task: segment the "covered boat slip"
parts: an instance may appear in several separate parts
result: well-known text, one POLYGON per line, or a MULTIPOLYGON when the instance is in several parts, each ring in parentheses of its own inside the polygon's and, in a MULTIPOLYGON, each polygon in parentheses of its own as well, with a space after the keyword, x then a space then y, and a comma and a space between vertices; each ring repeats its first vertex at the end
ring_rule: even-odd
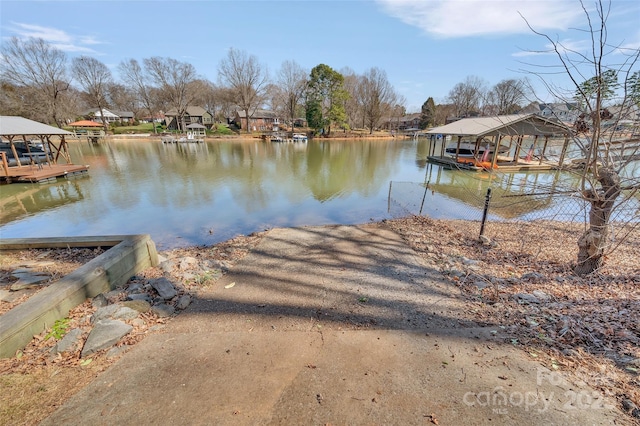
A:
POLYGON ((17 182, 47 182, 52 181, 59 177, 67 177, 87 174, 88 166, 72 165, 65 137, 74 137, 73 133, 21 117, 9 116, 0 116, 0 136, 8 145, 7 150, 0 151, 0 179, 6 183, 17 182), (26 147, 26 153, 19 156, 16 146, 19 142, 26 147), (42 148, 33 148, 34 138, 42 148), (9 156, 15 161, 15 165, 9 165, 9 156), (24 162, 25 155, 29 160, 24 162))
POLYGON ((499 169, 503 171, 540 170, 549 170, 561 168, 565 158, 571 130, 561 123, 546 119, 535 114, 515 114, 502 116, 470 118, 463 119, 430 130, 425 134, 434 140, 441 137, 440 152, 436 153, 436 144, 432 143, 432 151, 428 157, 428 161, 445 166, 471 170, 486 170, 499 169), (551 143, 560 144, 556 162, 550 160, 547 155, 551 143))

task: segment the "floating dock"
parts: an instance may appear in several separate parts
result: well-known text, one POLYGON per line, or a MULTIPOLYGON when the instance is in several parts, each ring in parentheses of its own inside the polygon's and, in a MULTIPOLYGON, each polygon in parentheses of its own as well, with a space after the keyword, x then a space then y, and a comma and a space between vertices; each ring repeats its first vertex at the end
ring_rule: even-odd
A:
POLYGON ((196 138, 187 138, 183 137, 179 138, 175 138, 170 136, 166 137, 162 137, 161 139, 162 143, 204 143, 204 139, 196 138))
MULTIPOLYGON (((505 172, 532 171, 545 171, 556 170, 561 168, 557 162, 547 161, 527 161, 523 159, 520 159, 516 161, 498 161, 495 166, 494 170, 505 172)), ((427 160, 432 163, 451 169, 478 171, 491 171, 490 167, 484 167, 476 165, 471 162, 456 161, 455 158, 444 156, 428 156, 427 160)))
POLYGON ((43 183, 54 182, 59 178, 71 178, 87 176, 88 172, 89 166, 85 165, 61 164, 51 164, 49 165, 37 165, 15 166, 0 169, 0 179, 5 183, 43 183))

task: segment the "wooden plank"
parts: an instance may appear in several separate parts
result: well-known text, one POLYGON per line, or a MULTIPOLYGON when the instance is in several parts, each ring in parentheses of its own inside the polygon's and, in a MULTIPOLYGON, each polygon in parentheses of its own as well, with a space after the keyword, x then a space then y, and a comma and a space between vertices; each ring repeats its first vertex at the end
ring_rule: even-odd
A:
MULTIPOLYGON (((502 163, 498 162, 496 171, 505 172, 532 171, 547 171, 554 170, 559 168, 558 164, 550 162, 545 162, 541 163, 535 162, 528 163, 518 160, 518 162, 502 163)), ((438 157, 428 156, 427 158, 430 162, 454 169, 481 171, 486 170, 481 167, 477 167, 471 164, 459 163, 454 160, 456 159, 445 157, 438 157)))
POLYGON ((36 248, 40 248, 44 249, 51 248, 85 248, 108 247, 112 247, 120 243, 126 239, 133 237, 130 235, 114 235, 110 236, 91 236, 69 237, 54 237, 32 238, 10 238, 0 239, 0 250, 16 250, 36 248))
MULTIPOLYGON (((132 276, 152 266, 157 265, 157 252, 154 244, 149 235, 138 235, 126 236, 116 245, 102 254, 38 293, 2 316, 0 323, 0 357, 11 357, 31 340, 33 336, 52 326, 54 322, 67 316, 70 309, 97 295, 122 285, 132 276)), ((42 248, 50 248, 53 246, 45 242, 42 248)), ((28 248, 35 248, 32 242, 28 248)), ((95 241, 98 237, 87 238, 95 241)), ((107 237, 106 241, 113 241, 107 237)))
POLYGON ((46 179, 58 177, 63 177, 75 173, 84 172, 88 172, 89 167, 87 166, 68 164, 61 165, 55 164, 41 166, 41 168, 36 165, 18 166, 9 167, 7 171, 2 168, 2 176, 8 177, 14 180, 31 181, 35 182, 46 179))

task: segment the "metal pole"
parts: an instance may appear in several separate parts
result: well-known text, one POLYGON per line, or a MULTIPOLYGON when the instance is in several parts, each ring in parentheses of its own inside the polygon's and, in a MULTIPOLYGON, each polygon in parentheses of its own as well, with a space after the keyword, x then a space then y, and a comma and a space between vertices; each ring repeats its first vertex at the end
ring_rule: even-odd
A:
POLYGON ((420 209, 419 214, 420 215, 422 215, 423 208, 424 204, 428 189, 429 189, 429 184, 428 181, 425 185, 425 190, 423 195, 420 209))
POLYGON ((483 214, 480 231, 480 237, 482 237, 484 233, 485 226, 486 220, 489 204, 491 197, 491 188, 488 188, 487 191, 484 208, 483 214))

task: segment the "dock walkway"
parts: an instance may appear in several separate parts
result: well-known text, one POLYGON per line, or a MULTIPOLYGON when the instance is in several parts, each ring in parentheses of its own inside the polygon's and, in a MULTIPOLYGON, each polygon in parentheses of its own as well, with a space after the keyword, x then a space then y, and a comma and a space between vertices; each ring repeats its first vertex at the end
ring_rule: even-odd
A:
POLYGON ((88 174, 89 166, 68 164, 59 164, 41 165, 33 164, 31 165, 9 167, 5 169, 0 169, 0 179, 6 183, 18 182, 41 183, 52 182, 61 177, 67 178, 84 176, 88 174))
MULTIPOLYGON (((547 171, 560 169, 560 165, 556 162, 548 161, 527 161, 523 159, 519 159, 516 161, 498 161, 495 168, 502 172, 536 171, 547 171)), ((448 168, 467 170, 480 171, 488 170, 487 168, 475 165, 471 162, 458 161, 454 158, 443 156, 428 156, 427 158, 429 162, 448 168)))

